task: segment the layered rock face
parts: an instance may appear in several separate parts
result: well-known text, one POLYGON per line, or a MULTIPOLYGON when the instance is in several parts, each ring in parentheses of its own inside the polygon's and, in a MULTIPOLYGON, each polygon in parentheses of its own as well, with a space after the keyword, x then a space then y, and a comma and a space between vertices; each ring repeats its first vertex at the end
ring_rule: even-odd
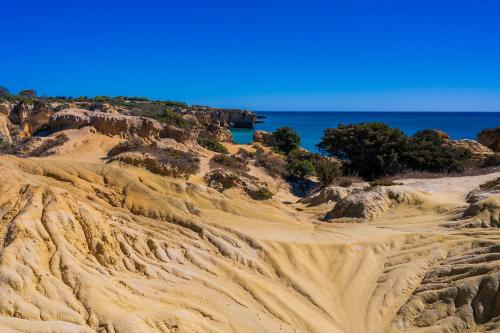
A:
POLYGON ((29 137, 44 127, 48 122, 50 117, 54 112, 44 104, 37 101, 32 104, 28 104, 24 102, 21 102, 14 107, 10 113, 9 116, 10 121, 14 124, 20 126, 19 138, 29 137))
POLYGON ((223 109, 201 108, 194 108, 188 112, 195 116, 199 123, 207 127, 213 127, 220 126, 228 128, 253 128, 258 115, 250 111, 235 109, 223 109))
POLYGON ((179 142, 194 141, 198 136, 214 138, 220 141, 232 141, 232 136, 230 132, 227 128, 218 126, 209 128, 187 129, 178 127, 168 124, 163 124, 153 119, 145 117, 126 116, 114 113, 107 113, 74 108, 70 108, 61 111, 55 114, 50 118, 49 125, 50 129, 55 131, 67 129, 75 129, 87 126, 93 126, 100 133, 108 135, 118 135, 124 137, 134 136, 151 139, 167 138, 171 138, 179 142))
POLYGON ((228 142, 232 141, 232 135, 229 129, 225 127, 221 127, 220 126, 216 127, 212 127, 206 128, 200 130, 198 136, 201 138, 208 138, 223 142, 228 142))
POLYGON ((478 142, 496 152, 500 152, 500 126, 492 129, 485 129, 481 131, 478 135, 478 142))
POLYGON ((8 102, 3 102, 1 103, 0 104, 0 113, 6 115, 4 116, 9 116, 14 106, 12 103, 8 102))
POLYGON ((50 118, 49 125, 52 130, 78 129, 87 126, 92 126, 100 133, 108 135, 118 135, 123 137, 134 136, 153 139, 159 138, 163 128, 160 123, 150 118, 119 115, 73 108, 61 111, 55 114, 50 118))
POLYGON ((0 146, 3 144, 8 144, 12 143, 12 139, 10 135, 10 132, 8 128, 8 124, 9 120, 8 119, 4 114, 0 113, 0 146))
POLYGON ((192 130, 180 128, 172 125, 165 125, 160 132, 160 138, 171 138, 179 142, 193 141, 196 140, 197 136, 197 132, 192 130))
POLYGON ((448 140, 445 144, 455 149, 463 150, 469 154, 469 158, 467 160, 467 166, 474 167, 480 167, 484 165, 487 161, 492 160, 500 160, 493 151, 489 148, 476 141, 467 139, 463 139, 461 140, 448 140))
POLYGON ((253 135, 253 141, 256 142, 262 143, 268 146, 273 146, 275 142, 274 134, 266 131, 256 130, 253 135))

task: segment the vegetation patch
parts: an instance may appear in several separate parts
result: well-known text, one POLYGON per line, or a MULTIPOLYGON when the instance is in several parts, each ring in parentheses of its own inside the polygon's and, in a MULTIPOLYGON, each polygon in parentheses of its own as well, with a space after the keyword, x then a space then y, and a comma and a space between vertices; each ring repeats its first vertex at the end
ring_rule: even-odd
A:
POLYGON ((256 152, 256 165, 265 169, 268 174, 275 177, 285 178, 289 176, 288 169, 288 164, 286 160, 283 156, 270 152, 266 153, 263 149, 259 147, 256 152))
POLYGON ((390 186, 403 185, 403 183, 395 182, 391 180, 387 179, 378 179, 376 180, 371 182, 368 184, 372 187, 381 186, 390 186))
POLYGON ((291 151, 298 148, 300 145, 300 137, 296 131, 289 127, 284 127, 279 128, 273 132, 274 141, 276 150, 282 153, 287 154, 291 151))
POLYGON ((344 161, 347 172, 358 174, 366 179, 375 179, 396 174, 408 170, 413 170, 435 172, 460 172, 464 170, 464 163, 469 157, 466 151, 451 147, 445 144, 447 137, 443 132, 432 130, 423 130, 410 137, 406 136, 402 131, 382 123, 362 123, 354 125, 340 125, 336 128, 330 128, 325 130, 322 140, 317 146, 325 153, 344 161))
POLYGON ((245 160, 244 159, 234 155, 221 154, 217 154, 210 160, 214 163, 220 166, 223 166, 233 170, 240 173, 240 172, 244 172, 248 170, 247 164, 245 160))
POLYGON ((179 114, 169 109, 165 109, 163 113, 159 116, 157 118, 160 122, 173 125, 178 127, 185 128, 190 128, 194 127, 194 123, 191 121, 186 119, 179 114))
POLYGON ((500 177, 496 177, 498 178, 485 182, 487 183, 482 184, 479 186, 481 190, 486 191, 490 190, 496 187, 500 186, 500 177))
POLYGON ((266 200, 271 199, 274 195, 274 193, 269 190, 266 186, 260 186, 256 189, 249 188, 245 188, 246 193, 253 199, 256 200, 266 200))
POLYGON ((162 148, 155 145, 148 144, 141 140, 137 139, 132 139, 120 143, 108 152, 108 156, 113 157, 112 160, 116 160, 133 165, 143 167, 154 173, 177 178, 187 178, 192 174, 199 172, 200 159, 195 154, 178 150, 171 148, 162 148))
POLYGON ((208 138, 200 139, 202 138, 198 139, 198 144, 207 149, 214 152, 220 153, 227 154, 228 152, 227 148, 218 141, 218 140, 210 138, 208 138))

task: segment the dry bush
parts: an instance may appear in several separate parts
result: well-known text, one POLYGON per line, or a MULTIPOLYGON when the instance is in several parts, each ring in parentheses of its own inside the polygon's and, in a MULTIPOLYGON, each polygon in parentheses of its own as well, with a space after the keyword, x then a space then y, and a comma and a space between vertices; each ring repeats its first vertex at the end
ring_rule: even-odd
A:
POLYGON ((276 177, 287 178, 289 175, 287 168, 288 168, 288 164, 285 158, 281 155, 276 154, 271 152, 267 153, 262 149, 256 151, 256 165, 261 167, 265 169, 271 176, 276 177))
POLYGON ((113 148, 108 152, 108 156, 113 157, 113 160, 118 160, 126 163, 144 167, 154 173, 175 177, 177 178, 182 177, 186 178, 190 175, 199 172, 200 159, 195 154, 178 150, 171 148, 161 148, 155 145, 146 143, 142 140, 138 139, 130 139, 120 143, 113 148), (133 152, 141 154, 143 158, 135 158, 131 156, 123 156, 128 152, 133 152))
POLYGON ((335 185, 343 187, 348 187, 352 185, 352 184, 364 182, 364 180, 358 176, 352 175, 350 176, 342 176, 337 179, 334 183, 335 185))
POLYGON ((243 159, 234 155, 218 154, 214 156, 213 156, 211 160, 211 164, 216 166, 219 167, 225 167, 234 171, 238 173, 246 172, 248 171, 247 162, 243 159))

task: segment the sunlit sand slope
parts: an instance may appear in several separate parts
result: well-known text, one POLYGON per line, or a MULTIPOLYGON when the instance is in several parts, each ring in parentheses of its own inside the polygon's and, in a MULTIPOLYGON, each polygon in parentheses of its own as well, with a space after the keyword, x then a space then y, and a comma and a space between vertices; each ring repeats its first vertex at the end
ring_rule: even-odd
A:
POLYGON ((437 179, 430 188, 410 182, 402 187, 424 198, 419 204, 395 207, 375 221, 363 223, 327 223, 312 219, 308 213, 276 200, 254 201, 239 193, 222 194, 206 187, 154 175, 144 170, 114 163, 86 162, 62 157, 31 159, 0 156, 0 332, 357 332, 449 332, 498 330, 497 318, 500 314, 499 282, 500 278, 500 232, 495 228, 464 228, 460 226, 478 216, 463 217, 465 194, 484 181, 499 175, 454 179, 455 188, 445 179, 443 189, 437 179))

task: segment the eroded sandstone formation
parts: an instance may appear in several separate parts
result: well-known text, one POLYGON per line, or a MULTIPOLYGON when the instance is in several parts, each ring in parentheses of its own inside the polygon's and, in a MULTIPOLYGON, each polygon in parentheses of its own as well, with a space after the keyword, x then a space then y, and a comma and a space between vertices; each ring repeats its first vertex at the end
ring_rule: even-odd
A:
POLYGON ((153 139, 160 137, 160 133, 163 129, 160 123, 152 119, 144 117, 137 117, 113 114, 94 111, 90 111, 81 109, 67 109, 58 112, 51 117, 48 124, 51 130, 56 131, 70 129, 76 129, 88 126, 92 126, 100 133, 107 135, 118 135, 123 137, 134 136, 153 139))
POLYGON ((482 130, 478 135, 478 142, 496 152, 500 152, 500 126, 495 128, 482 130))
POLYGON ((9 115, 9 119, 11 123, 20 126, 19 137, 21 138, 28 137, 40 130, 48 123, 50 116, 55 112, 42 102, 38 101, 33 102, 19 102, 12 110, 9 115))

